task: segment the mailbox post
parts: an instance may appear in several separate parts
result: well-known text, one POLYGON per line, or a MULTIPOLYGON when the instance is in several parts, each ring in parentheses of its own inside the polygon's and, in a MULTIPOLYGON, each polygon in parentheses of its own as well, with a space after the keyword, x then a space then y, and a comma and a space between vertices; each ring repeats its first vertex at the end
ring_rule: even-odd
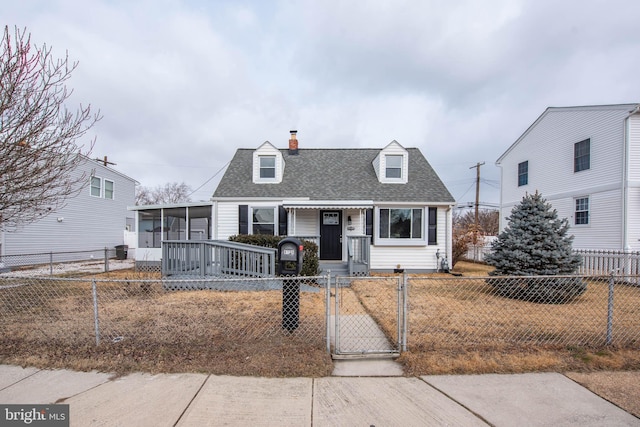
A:
POLYGON ((298 328, 299 322, 299 308, 300 286, 298 280, 290 277, 300 275, 302 267, 304 252, 304 248, 300 240, 293 238, 285 238, 278 243, 278 274, 285 277, 283 281, 282 323, 282 328, 291 332, 298 328))

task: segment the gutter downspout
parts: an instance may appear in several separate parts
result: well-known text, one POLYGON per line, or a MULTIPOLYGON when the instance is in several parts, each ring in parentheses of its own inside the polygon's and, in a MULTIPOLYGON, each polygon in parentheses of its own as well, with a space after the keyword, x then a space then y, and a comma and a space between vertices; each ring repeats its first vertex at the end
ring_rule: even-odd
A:
POLYGON ((629 183, 630 132, 630 117, 640 111, 640 104, 635 109, 631 111, 624 121, 624 138, 623 161, 622 193, 622 247, 625 252, 630 252, 632 249, 629 243, 628 232, 628 205, 629 183))

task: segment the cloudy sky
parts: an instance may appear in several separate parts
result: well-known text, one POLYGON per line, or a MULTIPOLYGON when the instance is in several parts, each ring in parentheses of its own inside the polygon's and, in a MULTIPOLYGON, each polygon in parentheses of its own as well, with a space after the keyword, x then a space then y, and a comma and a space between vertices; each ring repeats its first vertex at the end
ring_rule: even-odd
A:
POLYGON ((26 27, 36 44, 47 43, 58 57, 68 51, 71 59, 80 62, 70 81, 74 103, 89 103, 104 116, 92 131, 97 140, 92 154, 116 162, 116 169, 151 187, 172 181, 185 182, 194 190, 193 200, 208 200, 236 148, 255 148, 266 140, 281 148, 287 148, 290 129, 297 129, 301 148, 358 147, 381 148, 394 139, 406 147, 419 147, 460 204, 475 200, 475 163, 486 162, 481 168, 481 200, 485 205, 498 204, 500 171, 495 161, 547 107, 640 102, 640 2, 636 0, 503 0, 468 1, 420 0, 367 1, 331 0, 235 1, 23 0, 3 3, 1 15, 5 25, 26 27))

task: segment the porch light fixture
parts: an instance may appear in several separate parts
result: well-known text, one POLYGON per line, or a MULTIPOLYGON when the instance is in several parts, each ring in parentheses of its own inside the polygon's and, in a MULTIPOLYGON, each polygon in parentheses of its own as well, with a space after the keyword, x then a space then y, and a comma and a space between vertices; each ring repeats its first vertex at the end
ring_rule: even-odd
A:
POLYGON ((347 219, 347 224, 350 225, 352 224, 352 220, 351 216, 348 216, 347 219))

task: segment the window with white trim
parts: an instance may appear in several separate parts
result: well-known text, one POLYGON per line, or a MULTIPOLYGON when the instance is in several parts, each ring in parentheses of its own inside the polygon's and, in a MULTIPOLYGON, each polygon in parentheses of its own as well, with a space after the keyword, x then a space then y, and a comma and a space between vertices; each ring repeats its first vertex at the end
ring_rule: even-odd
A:
POLYGON ((575 225, 589 225, 589 197, 581 197, 575 199, 575 225))
POLYGON ((105 179, 104 182, 104 198, 107 199, 114 199, 114 182, 110 180, 105 179))
POLYGON ((260 178, 276 178, 276 156, 259 156, 260 178))
POLYGON ((392 179, 396 178, 398 179, 402 178, 403 174, 402 175, 403 155, 386 155, 385 158, 386 167, 385 172, 385 178, 392 179))
POLYGON ((252 210, 252 234, 258 234, 275 235, 276 223, 275 207, 253 207, 252 210))
POLYGON ((381 208, 379 211, 379 237, 382 239, 412 239, 423 240, 423 209, 419 208, 381 208))
POLYGON ((101 178, 97 177, 91 177, 90 182, 90 195, 94 197, 101 197, 102 195, 102 182, 101 178))

